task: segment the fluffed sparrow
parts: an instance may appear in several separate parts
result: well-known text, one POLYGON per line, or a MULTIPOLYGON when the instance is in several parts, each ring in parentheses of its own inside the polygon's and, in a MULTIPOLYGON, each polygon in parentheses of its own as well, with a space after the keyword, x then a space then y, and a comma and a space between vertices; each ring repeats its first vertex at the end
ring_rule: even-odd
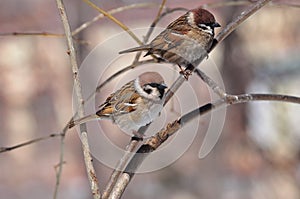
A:
POLYGON ((148 51, 144 56, 153 55, 151 54, 157 55, 162 59, 168 62, 176 64, 180 67, 182 73, 183 70, 182 67, 187 67, 190 63, 195 67, 199 64, 198 62, 207 56, 207 52, 210 48, 212 44, 214 37, 214 28, 221 26, 217 23, 213 15, 208 11, 204 9, 200 8, 196 8, 189 11, 168 25, 166 29, 153 39, 149 44, 125 50, 120 52, 120 54, 139 51, 148 51))
POLYGON ((165 90, 167 87, 162 76, 156 72, 145 72, 136 78, 136 79, 129 82, 123 86, 118 90, 110 95, 103 104, 99 106, 99 110, 94 114, 87 116, 71 122, 69 125, 69 129, 76 125, 92 120, 97 119, 109 119, 119 126, 123 131, 132 133, 137 136, 141 137, 137 132, 139 128, 148 124, 158 117, 160 113, 163 108, 163 104, 165 99, 165 90))

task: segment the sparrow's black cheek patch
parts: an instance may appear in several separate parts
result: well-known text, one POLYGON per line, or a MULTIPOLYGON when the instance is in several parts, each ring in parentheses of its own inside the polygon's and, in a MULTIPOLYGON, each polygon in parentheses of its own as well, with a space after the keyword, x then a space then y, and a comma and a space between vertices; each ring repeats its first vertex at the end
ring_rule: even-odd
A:
POLYGON ((158 90, 160 94, 159 98, 160 97, 161 100, 163 98, 165 91, 165 89, 158 89, 158 90))

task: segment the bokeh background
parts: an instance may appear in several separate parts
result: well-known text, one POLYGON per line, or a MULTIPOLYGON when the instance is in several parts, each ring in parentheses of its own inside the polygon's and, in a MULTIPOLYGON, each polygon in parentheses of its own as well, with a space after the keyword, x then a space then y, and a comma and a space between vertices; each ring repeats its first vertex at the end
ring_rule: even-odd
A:
MULTIPOLYGON (((200 127, 193 143, 183 155, 171 165, 158 171, 136 175, 125 192, 123 198, 180 198, 191 199, 202 198, 211 199, 215 198, 226 199, 244 198, 267 199, 282 198, 295 199, 300 197, 300 166, 299 162, 300 120, 300 105, 275 102, 253 102, 253 103, 228 106, 226 120, 221 136, 213 150, 203 160, 197 157, 210 120, 209 115, 196 122, 200 127)), ((63 28, 54 0, 26 0, 22 1, 12 0, 3 0, 0 6, 0 147, 11 146, 38 137, 60 131, 72 115, 72 97, 73 85, 71 69, 67 53, 65 38, 53 36, 18 35, 14 33, 34 33, 39 32, 63 34, 63 28)), ((300 96, 299 84, 300 66, 300 10, 298 0, 292 1, 277 1, 265 7, 249 19, 220 44, 210 55, 209 64, 214 63, 219 69, 227 92, 233 94, 250 93, 274 93, 300 96)), ((0 198, 52 198, 55 185, 55 166, 59 160, 59 138, 55 138, 11 151, 0 154, 0 198)), ((92 198, 85 171, 80 140, 75 129, 66 134, 65 161, 58 198, 92 198)), ((123 31, 108 19, 101 19, 75 36, 79 63, 100 43, 123 31)), ((159 1, 153 0, 157 5, 123 11, 114 16, 133 29, 149 26, 157 14, 159 1)), ((81 1, 65 1, 68 16, 73 30, 99 14, 81 1)), ((234 6, 221 5, 209 9, 223 27, 245 9, 246 5, 234 6)), ((194 75, 190 78, 189 83, 197 93, 199 104, 210 102, 209 93, 205 84, 194 75)), ((101 0, 94 3, 107 10, 135 3, 150 2, 139 0, 119 0, 105 1, 101 0)), ((166 6, 170 8, 178 7, 193 8, 209 2, 192 0, 168 0, 166 6)), ((94 162, 101 189, 105 185, 112 170, 95 160, 94 162)), ((179 106, 176 100, 167 106, 165 120, 170 121, 178 117, 179 106), (171 111, 173 104, 175 111, 171 111)), ((125 147, 130 138, 116 129, 109 136, 121 147, 125 147)), ((162 19, 158 26, 164 27, 183 12, 176 12, 162 19)), ((135 43, 129 38, 123 43, 117 43, 110 47, 123 49, 135 43)), ((116 86, 117 82, 113 82, 104 89, 99 98, 107 96, 116 86)), ((133 55, 128 55, 124 62, 128 65, 132 61, 133 55)), ((189 98, 183 90, 179 91, 179 96, 189 98)), ((189 127, 183 129, 178 133, 189 133, 189 127)), ((133 70, 129 74, 133 76, 138 73, 133 70)), ((110 52, 108 48, 103 50, 104 54, 110 52)), ((99 81, 103 81, 106 77, 101 77, 99 81)), ((172 77, 167 77, 170 84, 172 77)))

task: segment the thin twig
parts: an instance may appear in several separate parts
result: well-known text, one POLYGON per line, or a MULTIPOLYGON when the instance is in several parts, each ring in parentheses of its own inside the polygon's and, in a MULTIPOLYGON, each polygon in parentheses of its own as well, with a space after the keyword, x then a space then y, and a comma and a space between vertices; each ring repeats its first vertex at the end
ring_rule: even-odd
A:
MULTIPOLYGON (((42 32, 9 32, 7 33, 0 33, 0 36, 40 36, 45 37, 58 38, 62 38, 66 36, 63 34, 56 33, 42 32)), ((74 42, 75 41, 80 44, 89 44, 89 42, 85 40, 74 38, 74 42)))
MULTIPOLYGON (((163 0, 161 4, 158 12, 152 24, 151 24, 149 29, 145 37, 144 38, 143 44, 144 43, 145 45, 148 41, 154 29, 154 28, 159 20, 162 13, 164 7, 166 3, 166 0, 163 0)), ((140 51, 139 53, 138 51, 136 55, 133 63, 138 62, 140 58, 142 52, 140 51)))
POLYGON ((8 33, 0 33, 0 36, 37 36, 52 37, 63 37, 66 35, 62 34, 55 33, 43 32, 12 32, 8 33))
POLYGON ((126 148, 125 153, 122 158, 118 161, 117 166, 114 170, 110 177, 108 182, 103 192, 102 199, 106 199, 111 195, 113 187, 114 187, 116 182, 120 175, 124 170, 126 165, 127 165, 128 161, 132 156, 132 154, 135 150, 138 145, 139 142, 136 140, 131 140, 131 141, 127 147, 126 148))
POLYGON ((251 2, 248 0, 240 0, 238 1, 235 0, 231 1, 226 1, 218 2, 208 3, 201 6, 201 7, 205 9, 210 8, 226 7, 227 6, 234 6, 249 5, 251 2))
POLYGON ((60 151, 59 164, 57 165, 58 169, 56 172, 56 182, 54 192, 53 199, 57 199, 59 187, 60 186, 60 182, 63 168, 64 161, 65 141, 65 133, 63 133, 60 140, 60 151))
POLYGON ((40 141, 47 140, 54 137, 62 136, 62 134, 60 133, 52 133, 54 134, 50 134, 46 136, 41 137, 27 141, 13 146, 5 147, 0 147, 0 153, 2 153, 14 150, 31 144, 36 143, 40 141))
POLYGON ((87 0, 82 0, 90 6, 98 11, 104 15, 115 23, 128 33, 137 43, 141 45, 143 44, 141 40, 124 24, 110 14, 93 3, 91 1, 87 0))
POLYGON ((221 98, 225 98, 227 94, 226 93, 224 89, 220 88, 218 84, 212 79, 208 76, 202 71, 198 68, 197 69, 196 67, 195 72, 209 87, 221 98))
MULTIPOLYGON (((128 10, 138 8, 149 7, 158 6, 158 4, 154 3, 138 3, 136 4, 132 4, 121 7, 120 7, 107 11, 107 13, 111 15, 114 14, 122 12, 128 10)), ((91 20, 84 23, 74 30, 72 33, 73 36, 77 34, 83 30, 87 28, 95 22, 105 17, 106 16, 102 13, 95 17, 91 20)))
MULTIPOLYGON (((54 37, 60 37, 58 38, 65 37, 65 35, 64 34, 45 32, 10 32, 8 33, 0 33, 0 36, 35 36, 54 37)), ((148 7, 152 7, 159 6, 159 4, 153 3, 138 3, 136 4, 132 4, 121 7, 116 8, 108 11, 109 14, 114 14, 122 12, 127 10, 139 8, 148 7)), ((73 31, 72 32, 73 37, 97 21, 104 18, 106 16, 102 13, 93 18, 93 19, 82 24, 77 28, 73 31)), ((76 39, 74 39, 78 42, 82 42, 82 40, 76 39)))
POLYGON ((249 8, 243 12, 238 16, 231 22, 217 35, 215 39, 216 39, 217 43, 214 43, 209 52, 214 48, 216 44, 222 41, 233 31, 241 24, 250 16, 252 15, 261 8, 271 1, 272 0, 260 0, 255 3, 249 6, 249 8))
POLYGON ((230 105, 231 104, 235 104, 248 102, 255 101, 271 101, 286 102, 291 103, 300 104, 300 98, 295 96, 286 95, 276 94, 242 94, 240 95, 227 95, 226 99, 226 103, 230 105))
POLYGON ((296 4, 287 2, 276 2, 272 1, 271 3, 273 3, 270 5, 278 6, 283 7, 281 6, 289 7, 300 8, 300 4, 296 4))
POLYGON ((64 160, 65 142, 65 137, 69 127, 65 126, 62 131, 60 141, 60 151, 59 164, 54 167, 56 172, 56 182, 53 197, 53 199, 57 199, 59 187, 60 186, 60 182, 62 173, 63 167, 62 165, 66 162, 64 160), (58 170, 57 168, 58 166, 58 170))
MULTIPOLYGON (((76 55, 75 47, 74 46, 71 32, 64 4, 63 4, 62 0, 56 0, 57 5, 61 18, 64 28, 68 46, 68 50, 70 58, 70 60, 72 68, 74 83, 75 91, 77 97, 78 113, 79 117, 84 117, 83 99, 79 77, 77 60, 76 55)), ((84 157, 85 164, 87 172, 87 175, 90 183, 92 194, 94 198, 94 199, 98 199, 101 198, 101 194, 98 185, 98 179, 97 181, 95 170, 92 163, 92 158, 90 152, 87 135, 86 128, 86 124, 81 124, 80 127, 81 138, 84 157)))

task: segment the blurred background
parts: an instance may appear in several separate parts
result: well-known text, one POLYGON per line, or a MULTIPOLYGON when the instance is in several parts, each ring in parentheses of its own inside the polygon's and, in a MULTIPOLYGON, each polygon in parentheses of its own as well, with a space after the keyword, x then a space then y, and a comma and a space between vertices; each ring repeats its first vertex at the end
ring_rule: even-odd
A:
MULTIPOLYGON (((252 102, 228 107, 224 128, 216 145, 204 159, 198 159, 198 153, 210 121, 209 115, 195 122, 200 127, 192 144, 177 161, 161 170, 135 176, 124 193, 123 198, 145 198, 226 199, 242 198, 247 199, 271 199, 278 198, 295 199, 300 197, 300 153, 299 149, 300 133, 299 123, 300 105, 276 102, 252 102)), ((73 82, 65 38, 58 36, 25 35, 16 33, 47 33, 64 34, 63 27, 54 1, 24 0, 5 0, 1 2, 0 11, 0 147, 11 146, 38 137, 61 131, 72 115, 72 100, 73 82)), ((221 75, 227 92, 231 94, 252 93, 273 93, 300 96, 300 56, 300 10, 298 0, 292 1, 277 1, 265 7, 252 16, 216 48, 203 68, 209 71, 209 65, 216 65, 221 75)), ((0 198, 52 198, 55 185, 55 166, 59 162, 60 144, 59 137, 0 154, 0 198)), ((58 198, 92 198, 84 166, 80 140, 76 131, 72 130, 66 135, 65 161, 58 198)), ((105 18, 99 20, 75 36, 78 53, 79 65, 97 45, 122 32, 121 28, 105 18)), ((248 2, 242 1, 244 5, 228 6, 225 1, 169 0, 166 5, 168 8, 181 7, 191 9, 207 3, 221 2, 217 7, 209 8, 223 28, 228 23, 244 10, 248 2)), ((152 4, 124 11, 113 15, 132 29, 149 27, 156 15, 161 1, 152 0, 152 4)), ((81 1, 64 1, 72 30, 97 16, 99 13, 81 1)), ((177 99, 169 104, 164 112, 166 122, 173 121, 184 106, 185 112, 196 107, 188 104, 180 104, 180 98, 190 98, 184 89, 178 91, 177 99), (176 111, 170 111, 173 106, 176 111)), ((204 104, 211 100, 207 86, 194 75, 187 82, 195 90, 199 105, 204 104)), ((103 9, 108 10, 133 4, 149 2, 141 0, 121 0, 103 1, 94 2, 103 9)), ((102 190, 112 170, 98 161, 93 161, 102 190)), ((101 56, 137 45, 128 35, 128 39, 104 49, 101 56)), ((113 133, 108 135, 121 149, 125 147, 131 137, 113 128, 113 133)), ((123 65, 118 64, 101 77, 95 77, 100 84, 107 77, 132 62, 134 55, 128 55, 122 58, 123 65)), ((94 105, 99 105, 109 93, 117 88, 118 82, 111 82, 98 96, 102 101, 94 105)), ((162 19, 158 26, 164 27, 184 12, 175 12, 162 19)), ((169 85, 177 74, 169 75, 167 69, 161 69, 169 85)), ((127 72, 130 80, 143 70, 141 68, 127 72)), ((177 133, 188 133, 192 127, 188 126, 177 133)))

